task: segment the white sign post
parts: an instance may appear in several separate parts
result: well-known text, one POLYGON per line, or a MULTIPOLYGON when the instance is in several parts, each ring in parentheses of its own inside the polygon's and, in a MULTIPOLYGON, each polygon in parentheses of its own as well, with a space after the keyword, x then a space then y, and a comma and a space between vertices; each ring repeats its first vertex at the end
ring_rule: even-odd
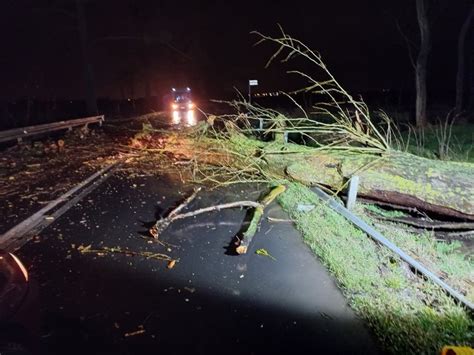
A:
POLYGON ((249 104, 251 104, 251 87, 254 86, 258 86, 258 80, 249 80, 249 90, 248 88, 249 96, 249 104))

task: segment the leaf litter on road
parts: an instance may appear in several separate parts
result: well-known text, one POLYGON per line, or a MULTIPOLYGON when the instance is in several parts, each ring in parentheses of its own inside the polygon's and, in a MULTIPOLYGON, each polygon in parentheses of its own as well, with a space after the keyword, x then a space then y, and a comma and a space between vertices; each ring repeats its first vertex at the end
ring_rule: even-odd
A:
POLYGON ((261 249, 256 250, 255 254, 271 258, 272 260, 276 261, 277 259, 270 254, 268 252, 266 249, 261 248, 261 249))

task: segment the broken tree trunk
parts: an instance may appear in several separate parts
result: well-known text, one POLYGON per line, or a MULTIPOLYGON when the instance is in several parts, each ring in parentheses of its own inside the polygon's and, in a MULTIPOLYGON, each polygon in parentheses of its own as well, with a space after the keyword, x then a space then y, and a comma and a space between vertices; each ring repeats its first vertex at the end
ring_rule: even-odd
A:
POLYGON ((261 205, 256 207, 253 211, 253 215, 248 228, 243 234, 242 238, 239 245, 236 249, 237 254, 243 254, 247 253, 248 248, 253 238, 257 231, 264 212, 264 208, 268 206, 277 196, 286 190, 286 188, 283 184, 272 189, 268 195, 261 201, 261 205))
POLYGON ((323 185, 334 191, 341 191, 353 174, 360 176, 359 196, 382 202, 405 206, 423 211, 466 220, 474 220, 474 164, 432 160, 400 152, 385 153, 381 155, 336 151, 318 150, 300 145, 258 141, 236 132, 224 141, 210 138, 197 140, 181 138, 171 140, 170 150, 179 154, 182 158, 197 161, 201 163, 243 169, 251 165, 257 167, 259 171, 267 177, 291 179, 309 185, 323 185))
POLYGON ((360 178, 358 195, 378 201, 415 208, 419 210, 446 216, 470 220, 474 220, 474 164, 434 161, 403 153, 392 153, 381 157, 367 156, 358 154, 333 153, 319 153, 305 159, 297 158, 286 167, 286 172, 291 178, 309 185, 321 184, 336 190, 340 190, 352 175, 357 174, 360 178))

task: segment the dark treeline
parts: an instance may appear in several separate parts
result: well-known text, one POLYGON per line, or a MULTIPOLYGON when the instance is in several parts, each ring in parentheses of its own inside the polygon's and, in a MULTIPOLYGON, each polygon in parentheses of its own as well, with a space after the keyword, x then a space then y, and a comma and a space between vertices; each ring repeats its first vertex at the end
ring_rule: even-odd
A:
MULTIPOLYGON (((6 101, 0 102, 0 126, 1 130, 88 116, 85 101, 60 99, 54 100, 42 100, 22 98, 14 101, 6 101)), ((148 99, 143 98, 129 99, 112 99, 102 98, 97 101, 99 114, 104 114, 109 119, 129 117, 169 109, 166 99, 153 96, 148 99)), ((413 102, 414 91, 389 90, 387 91, 369 91, 361 93, 353 93, 354 97, 362 97, 372 110, 384 110, 389 114, 394 112, 403 113, 403 117, 413 121, 415 113, 413 102)), ((438 119, 440 115, 444 114, 450 109, 455 93, 451 92, 441 92, 431 91, 430 96, 431 103, 437 102, 430 109, 431 119, 438 119)), ((281 96, 253 97, 253 103, 261 106, 282 110, 286 112, 292 112, 296 110, 295 104, 285 96, 281 96)), ((222 105, 212 104, 211 99, 197 98, 198 107, 209 113, 221 113, 222 105)), ((311 106, 322 99, 315 95, 305 94, 299 94, 294 98, 310 112, 311 106)), ((235 92, 230 92, 224 97, 215 98, 219 100, 229 100, 240 99, 235 92)), ((392 118, 399 119, 400 115, 392 118)))

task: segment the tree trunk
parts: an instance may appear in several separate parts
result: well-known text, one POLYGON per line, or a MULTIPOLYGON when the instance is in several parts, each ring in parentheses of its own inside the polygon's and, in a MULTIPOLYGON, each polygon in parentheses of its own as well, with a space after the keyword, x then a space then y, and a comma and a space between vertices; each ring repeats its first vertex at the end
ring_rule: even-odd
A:
POLYGON ((225 144, 227 150, 223 150, 223 141, 209 139, 196 141, 186 139, 182 136, 171 137, 165 149, 189 160, 197 159, 200 164, 209 164, 227 168, 232 167, 244 171, 250 167, 258 167, 259 172, 272 179, 287 178, 309 185, 323 185, 335 191, 344 190, 348 180, 354 175, 360 176, 359 195, 370 199, 408 207, 440 215, 474 221, 474 164, 432 160, 419 157, 406 153, 388 153, 380 156, 358 153, 346 153, 339 151, 320 151, 313 148, 290 144, 267 143, 248 138, 235 132, 225 144))
POLYGON ((474 5, 471 5, 471 9, 468 16, 464 22, 459 35, 458 40, 458 47, 457 51, 458 59, 457 75, 456 80, 456 92, 455 113, 461 113, 464 107, 464 98, 465 76, 465 46, 466 36, 470 27, 471 22, 474 15, 474 5))
POLYGON ((78 23, 81 46, 82 55, 83 63, 83 73, 85 82, 86 90, 86 102, 87 114, 92 115, 97 115, 98 113, 97 102, 95 88, 94 75, 91 61, 89 53, 88 43, 87 36, 87 25, 84 11, 84 7, 83 0, 76 0, 76 6, 78 23))
POLYGON ((428 19, 426 5, 426 0, 416 0, 417 17, 420 30, 420 47, 415 67, 416 85, 416 123, 417 127, 423 127, 427 125, 427 115, 426 111, 427 107, 427 64, 431 45, 429 24, 428 19))
POLYGON ((369 156, 339 153, 319 153, 296 159, 286 167, 286 174, 293 179, 309 185, 322 184, 335 191, 345 188, 345 183, 354 175, 358 175, 360 179, 359 186, 359 196, 392 204, 410 207, 423 211, 445 216, 470 220, 474 220, 474 165, 466 163, 446 162, 435 161, 415 156, 405 153, 395 153, 379 158, 369 156))

